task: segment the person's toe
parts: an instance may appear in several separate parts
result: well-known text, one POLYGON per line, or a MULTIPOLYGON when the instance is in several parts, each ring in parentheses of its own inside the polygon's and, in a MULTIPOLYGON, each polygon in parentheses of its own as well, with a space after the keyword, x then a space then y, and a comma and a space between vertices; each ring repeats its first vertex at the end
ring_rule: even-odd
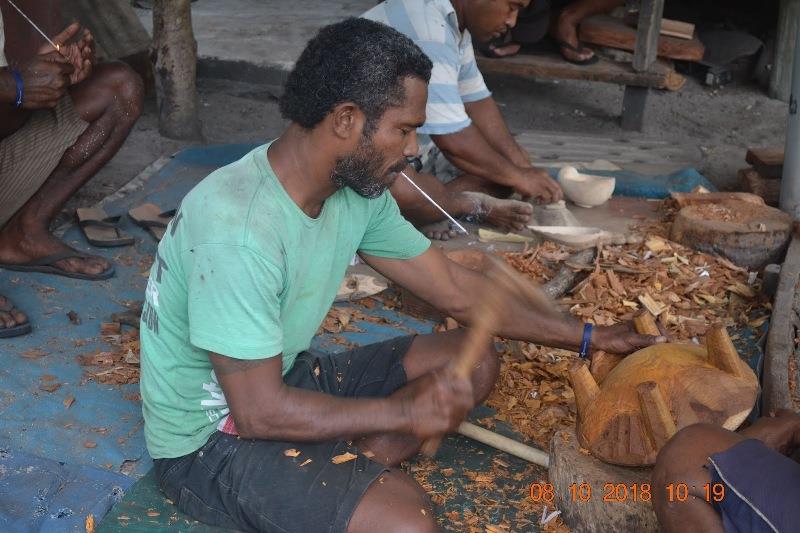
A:
POLYGON ((4 328, 10 328, 15 326, 16 324, 13 318, 10 313, 4 311, 0 313, 0 324, 4 328))
POLYGON ((16 308, 11 311, 11 315, 16 325, 20 325, 28 322, 28 319, 25 313, 16 308))

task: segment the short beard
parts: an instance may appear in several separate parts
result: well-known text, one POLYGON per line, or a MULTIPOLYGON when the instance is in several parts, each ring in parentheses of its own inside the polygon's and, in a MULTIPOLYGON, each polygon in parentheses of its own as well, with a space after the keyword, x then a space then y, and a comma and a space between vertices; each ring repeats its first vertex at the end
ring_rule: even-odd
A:
POLYGON ((385 164, 385 159, 373 146, 371 140, 366 135, 362 135, 358 147, 354 153, 348 156, 338 159, 331 175, 331 180, 338 189, 348 187, 364 198, 371 199, 379 198, 392 184, 382 180, 381 170, 385 164))

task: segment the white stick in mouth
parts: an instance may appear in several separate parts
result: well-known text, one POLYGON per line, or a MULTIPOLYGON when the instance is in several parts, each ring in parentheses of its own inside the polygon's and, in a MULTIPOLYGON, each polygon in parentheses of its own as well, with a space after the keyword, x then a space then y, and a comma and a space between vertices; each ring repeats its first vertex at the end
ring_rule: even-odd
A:
POLYGON ((60 52, 60 46, 52 41, 22 10, 11 1, 13 0, 7 0, 10 5, 25 19, 30 23, 32 27, 42 35, 47 42, 55 48, 55 50, 60 52))
POLYGON ((408 176, 402 171, 399 173, 415 188, 430 202, 466 235, 470 233, 458 222, 449 214, 435 201, 423 190, 408 176))

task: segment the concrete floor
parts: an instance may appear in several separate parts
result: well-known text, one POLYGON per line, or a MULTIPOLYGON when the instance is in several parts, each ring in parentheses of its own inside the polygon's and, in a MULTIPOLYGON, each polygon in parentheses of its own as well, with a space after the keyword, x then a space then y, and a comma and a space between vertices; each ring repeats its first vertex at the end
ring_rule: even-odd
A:
MULTIPOLYGON (((309 0, 302 2, 287 0, 198 0, 192 4, 194 29, 201 61, 201 75, 227 79, 213 82, 202 80, 199 87, 205 108, 201 112, 207 139, 216 142, 235 142, 248 135, 253 140, 279 134, 282 126, 274 99, 269 97, 280 92, 279 84, 262 73, 269 72, 284 75, 307 41, 322 25, 362 13, 375 4, 375 0, 309 0), (229 66, 210 73, 208 65, 221 63, 229 66)), ((745 166, 744 155, 749 146, 783 145, 788 107, 785 103, 768 98, 762 89, 750 83, 740 83, 713 90, 690 78, 681 92, 656 91, 650 102, 645 136, 686 144, 702 154, 698 169, 720 188, 736 188, 736 170, 745 166)), ((529 130, 637 137, 641 135, 622 131, 618 123, 623 87, 609 84, 574 81, 534 81, 492 76, 486 80, 514 132, 529 130)), ((132 151, 139 169, 165 153, 151 149, 160 143, 167 150, 184 144, 153 138, 153 119, 146 115, 136 129, 145 132, 145 138, 131 141, 138 147, 132 151), (138 149, 139 142, 148 145, 148 150, 138 149)), ((151 11, 136 9, 145 27, 152 27, 151 11)), ((155 108, 149 104, 147 114, 155 108)))

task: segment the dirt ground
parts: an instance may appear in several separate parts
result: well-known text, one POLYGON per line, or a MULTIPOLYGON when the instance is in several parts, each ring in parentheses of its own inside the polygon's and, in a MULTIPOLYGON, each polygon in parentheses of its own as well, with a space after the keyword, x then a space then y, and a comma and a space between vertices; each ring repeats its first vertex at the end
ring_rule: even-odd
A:
MULTIPOLYGON (((736 189, 736 170, 745 166, 744 157, 748 146, 784 145, 788 104, 768 98, 762 90, 752 85, 731 85, 715 91, 690 78, 685 87, 678 93, 655 91, 650 101, 647 129, 644 134, 649 137, 680 141, 697 148, 704 156, 700 171, 719 187, 725 189, 736 189)), ((511 78, 488 78, 487 82, 514 132, 523 129, 636 136, 641 134, 622 131, 618 124, 623 88, 615 85, 569 81, 533 83, 511 78)), ((267 141, 279 134, 286 125, 279 113, 276 98, 281 88, 217 79, 199 79, 198 86, 204 135, 208 144, 267 141)), ((154 160, 191 144, 162 138, 158 133, 155 97, 151 95, 147 100, 144 113, 119 153, 73 200, 68 207, 92 204, 118 189, 154 160)))

